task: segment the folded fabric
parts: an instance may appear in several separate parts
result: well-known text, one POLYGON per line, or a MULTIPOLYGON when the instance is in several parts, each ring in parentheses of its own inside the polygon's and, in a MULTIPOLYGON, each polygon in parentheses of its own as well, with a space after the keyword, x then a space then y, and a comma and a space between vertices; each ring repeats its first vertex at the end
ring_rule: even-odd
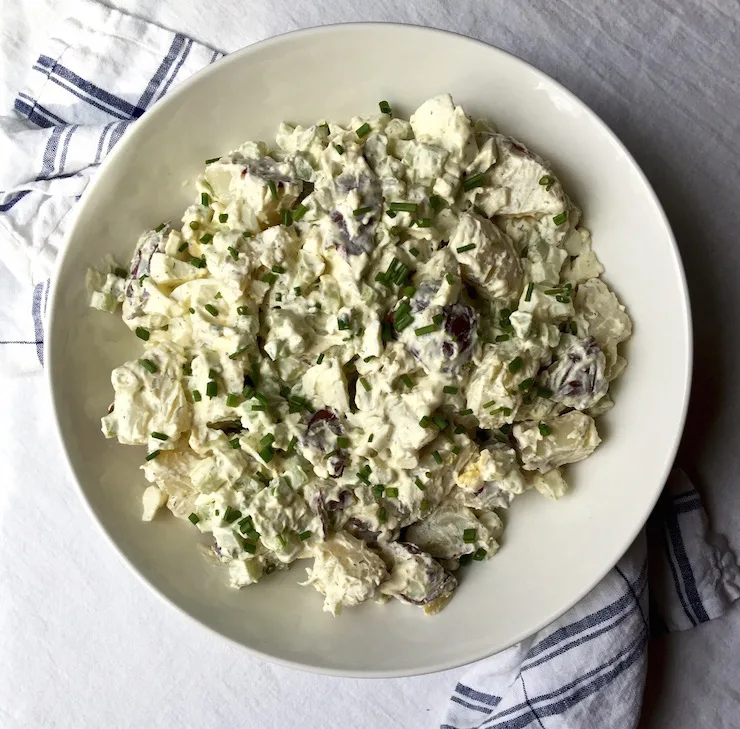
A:
MULTIPOLYGON (((524 642, 462 671, 444 718, 443 727, 511 729, 530 726, 550 729, 625 728, 637 725, 644 682, 648 639, 655 630, 682 630, 719 616, 740 594, 740 576, 737 563, 724 541, 708 533, 699 497, 682 472, 674 473, 647 530, 594 590, 557 621, 524 642), (648 583, 652 586, 650 612, 648 608, 648 583)), ((61 23, 31 71, 27 85, 18 95, 13 116, 0 117, 0 150, 6 163, 0 170, 0 234, 5 244, 5 263, 28 288, 30 301, 19 310, 20 295, 11 296, 0 316, 0 332, 13 330, 13 336, 0 336, 0 368, 14 367, 27 372, 32 357, 15 355, 33 349, 39 367, 43 362, 43 321, 51 267, 78 200, 98 166, 131 124, 175 85, 222 55, 189 38, 95 3, 84 0, 76 4, 77 17, 61 23)), ((0 286, 8 274, 0 269, 0 286)))

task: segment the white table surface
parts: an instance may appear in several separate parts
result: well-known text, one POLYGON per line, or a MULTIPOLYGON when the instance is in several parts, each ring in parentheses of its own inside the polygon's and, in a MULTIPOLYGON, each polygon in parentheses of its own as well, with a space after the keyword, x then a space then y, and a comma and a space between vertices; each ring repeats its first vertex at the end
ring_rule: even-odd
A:
MULTIPOLYGON (((727 534, 735 551, 740 551, 740 491, 734 482, 740 468, 737 440, 740 387, 736 361, 740 350, 740 206, 737 199, 740 186, 740 6, 736 0, 513 1, 475 0, 268 0, 112 0, 110 4, 228 51, 294 28, 335 22, 385 20, 431 25, 477 37, 515 53, 561 81, 594 108, 626 143, 653 183, 674 227, 687 270, 695 320, 696 372, 688 425, 679 460, 703 492, 715 528, 727 534)), ((0 391, 15 393, 0 417, 0 727, 214 727, 416 728, 437 726, 449 692, 462 670, 411 679, 365 681, 322 678, 262 663, 212 637, 159 601, 123 565, 81 506, 56 448, 40 377, 30 369, 26 377, 0 370, 0 391), (37 514, 34 530, 17 528, 13 513, 30 509, 37 514)), ((642 728, 729 729, 740 722, 740 605, 723 618, 690 631, 654 640, 649 651, 649 674, 642 728)), ((0 0, 0 112, 6 114, 49 29, 75 0, 0 0)), ((3 274, 3 296, 18 294, 3 274)))

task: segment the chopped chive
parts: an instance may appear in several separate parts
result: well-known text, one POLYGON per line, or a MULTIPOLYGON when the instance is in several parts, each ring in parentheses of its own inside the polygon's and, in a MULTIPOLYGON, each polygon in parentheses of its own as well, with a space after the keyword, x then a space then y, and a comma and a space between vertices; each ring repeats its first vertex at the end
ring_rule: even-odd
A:
POLYGON ((345 150, 345 149, 342 145, 338 144, 335 144, 334 147, 339 154, 342 155, 344 154, 345 150))
POLYGON ((227 249, 234 261, 238 260, 239 254, 237 250, 234 247, 230 246, 227 249))
POLYGON ((248 315, 249 313, 249 309, 246 305, 242 305, 238 307, 237 308, 237 313, 240 315, 248 315))
POLYGON ((409 388, 413 387, 414 384, 411 378, 407 374, 403 374, 400 378, 403 383, 409 388))
POLYGON ((457 456, 458 455, 460 454, 461 450, 461 448, 460 447, 456 445, 451 450, 452 453, 457 456))
POLYGON ((425 415, 420 419, 419 424, 420 426, 424 428, 428 427, 431 421, 429 417, 425 415))
POLYGON ((577 325, 576 322, 571 320, 568 324, 568 326, 569 330, 572 335, 577 335, 578 331, 577 325))
POLYGON ((454 285, 455 281, 455 280, 454 276, 450 273, 446 273, 445 278, 448 284, 450 285, 454 285))
POLYGON ((465 179, 462 186, 464 191, 468 191, 477 187, 482 187, 485 183, 485 177, 483 173, 478 173, 465 179))
POLYGON ((241 517, 241 512, 236 509, 232 509, 228 504, 223 516, 223 521, 227 523, 231 523, 235 521, 241 517))
POLYGON ((434 324, 438 325, 442 323, 444 319, 444 314, 440 313, 438 313, 432 317, 432 320, 434 324))
POLYGON ((348 447, 350 442, 348 437, 344 436, 341 436, 337 438, 337 447, 341 449, 344 449, 348 447))
POLYGON ((281 210, 281 222, 283 226, 290 226, 292 223, 292 215, 290 210, 281 210))
POLYGON ((197 389, 192 391, 192 394, 194 402, 200 402, 202 399, 202 395, 197 389))
POLYGON ((279 265, 274 265, 271 270, 276 273, 280 274, 285 273, 286 269, 283 266, 279 265))
POLYGON ((150 337, 150 333, 149 330, 143 327, 137 327, 135 330, 136 336, 144 341, 148 341, 150 337))
POLYGON ((363 138, 369 134, 371 130, 370 124, 366 122, 366 123, 362 124, 357 130, 356 128, 356 133, 359 138, 363 138))
POLYGON ((474 553, 473 558, 473 560, 477 561, 481 561, 486 557, 487 553, 487 552, 484 548, 480 548, 474 553))
POLYGON ((418 328, 414 330, 415 336, 422 336, 434 332, 438 330, 437 324, 431 324, 423 327, 418 328))
POLYGON ((383 495, 384 491, 384 487, 382 484, 378 484, 373 487, 373 491, 374 495, 377 498, 381 498, 383 495))
POLYGON ((372 442, 374 438, 374 434, 372 432, 368 437, 368 443, 372 443, 372 442))
POLYGON ((294 293, 296 297, 301 297, 302 295, 302 290, 300 286, 296 286, 295 288, 294 286, 294 293))
POLYGON ((431 452, 434 459, 437 464, 441 464, 442 462, 442 458, 439 452, 435 450, 435 451, 431 452))
POLYGON ((512 425, 510 424, 505 424, 499 428, 499 430, 502 434, 507 436, 511 433, 512 429, 512 425))
POLYGON ((419 477, 416 477, 414 483, 415 481, 416 486, 422 491, 426 490, 425 489, 425 485, 424 484, 419 477))
POLYGON ((448 421, 440 416, 436 415, 432 417, 432 421, 436 427, 442 430, 446 429, 450 423, 448 421))
POLYGON ((420 509, 423 513, 424 512, 428 510, 430 505, 428 499, 424 498, 420 503, 420 509))
POLYGON ((547 388, 537 388, 537 394, 539 397, 547 399, 553 397, 553 391, 547 388))
POLYGON ((193 257, 190 261, 191 265, 192 265, 197 268, 204 268, 206 264, 204 258, 197 258, 193 257))
MULTIPOLYGON (((393 219, 397 216, 396 212, 392 210, 387 210, 386 214, 389 218, 393 219)), ((391 229, 392 234, 396 234, 398 230, 398 228, 394 226, 391 229)))
POLYGON ((185 251, 188 247, 188 243, 187 241, 183 241, 183 242, 177 249, 179 253, 181 253, 185 251))
POLYGON ((381 506, 378 510, 378 519, 379 523, 384 524, 387 520, 387 512, 385 508, 386 507, 381 506))
POLYGON ((192 368, 191 363, 187 363, 182 365, 182 370, 183 374, 188 376, 192 375, 192 368))
POLYGON ((209 379, 216 379, 218 376, 218 371, 214 368, 210 368, 208 372, 208 375, 209 379))
POLYGON ((507 341, 511 338, 509 334, 500 334, 502 335, 497 335, 495 338, 495 342, 502 342, 507 341))
POLYGON ((364 389, 369 392, 372 388, 369 382, 366 377, 362 377, 361 376, 360 381, 364 389))
POLYGON ((416 221, 416 223, 417 227, 422 228, 428 228, 432 226, 432 222, 430 218, 425 217, 416 221))
POLYGON ((473 528, 463 530, 463 540, 465 544, 475 543, 476 539, 477 530, 473 528))
POLYGON ((459 390, 459 388, 455 386, 444 386, 443 388, 443 392, 447 394, 457 394, 459 390))
POLYGON ((389 498, 397 498, 399 494, 399 489, 396 487, 388 487, 385 491, 385 496, 389 498))
POLYGON ((521 391, 527 391, 531 389, 534 383, 534 378, 528 378, 519 383, 518 388, 521 391))
POLYGON ((509 363, 508 368, 510 373, 514 374, 521 370, 523 363, 522 359, 519 357, 517 357, 509 363))
POLYGON ((568 211, 563 211, 563 212, 553 217, 553 222, 556 226, 560 226, 566 222, 568 218, 568 211))
POLYGON ((212 380, 207 383, 206 390, 206 395, 210 398, 217 396, 218 392, 218 384, 212 380))
POLYGON ((412 256, 417 257, 420 255, 420 251, 417 248, 413 247, 409 250, 409 251, 412 256))
POLYGON ((215 158, 207 159, 205 162, 206 165, 210 165, 211 164, 219 161, 220 159, 220 157, 215 158))
POLYGON ((548 175, 540 177, 539 184, 545 186, 548 191, 554 182, 554 178, 548 175))
POLYGON ((235 438, 229 441, 229 443, 231 448, 236 450, 240 448, 239 438, 235 438))
POLYGON ((551 435, 552 431, 550 427, 545 423, 539 423, 538 427, 540 434, 544 437, 551 435))
POLYGON ((463 253, 476 248, 476 244, 472 243, 459 247, 456 249, 457 253, 463 253))
POLYGON ((391 202, 388 207, 390 211, 395 212, 409 212, 413 213, 418 211, 419 206, 417 203, 405 202, 391 202))
POLYGON ((207 193, 203 192, 202 194, 201 192, 201 205, 204 206, 209 206, 211 201, 210 197, 207 193))
POLYGON ((237 394, 229 393, 226 399, 226 405, 229 407, 237 407, 239 404, 239 397, 237 394))
POLYGON ((263 448, 259 451, 259 456, 265 463, 269 463, 273 459, 275 452, 272 446, 268 445, 263 448))
POLYGON ((148 359, 140 359, 139 362, 143 368, 152 374, 158 373, 158 368, 156 364, 152 360, 148 359))
POLYGON ((268 187, 270 192, 273 199, 276 200, 278 199, 278 195, 276 186, 274 181, 269 179, 268 183, 268 187))
POLYGON ((128 276, 128 271, 125 269, 121 267, 116 267, 113 271, 113 272, 117 277, 122 278, 127 278, 128 276))
POLYGON ((531 300, 532 295, 534 288, 534 283, 530 282, 527 289, 525 297, 525 301, 528 302, 531 300))
POLYGON ((308 210, 308 208, 302 204, 299 204, 294 210, 292 214, 292 219, 296 222, 300 221, 305 215, 308 210))
POLYGON ((268 272, 267 274, 266 272, 262 278, 262 281, 271 285, 274 284, 277 280, 278 276, 274 273, 268 272))
POLYGON ((483 408, 486 409, 495 405, 496 403, 496 401, 495 400, 491 400, 489 401, 483 405, 483 408))
POLYGON ((245 540, 246 541, 243 541, 241 545, 244 551, 248 553, 253 554, 255 553, 257 548, 255 544, 252 543, 245 540))
POLYGON ((404 288, 402 292, 405 297, 411 298, 415 295, 416 291, 416 289, 414 286, 410 285, 405 287, 404 288))
POLYGON ((216 307, 211 304, 205 304, 204 308, 207 312, 213 316, 218 316, 218 311, 216 307))
POLYGON ((460 416, 465 416, 469 415, 473 413, 473 410, 469 408, 461 411, 459 413, 460 416))
POLYGON ((432 195, 429 199, 430 206, 434 212, 439 212, 444 206, 444 200, 440 196, 436 195, 432 195))
POLYGON ((197 221, 192 221, 189 223, 189 227, 194 231, 199 229, 200 225, 201 224, 197 221))
POLYGON ((457 435, 464 433, 465 431, 464 427, 460 425, 456 425, 456 426, 453 432, 456 436, 457 435))
POLYGON ((163 433, 156 431, 154 431, 150 434, 152 438, 164 441, 169 440, 169 436, 163 433))
POLYGON ((196 514, 194 513, 190 513, 188 517, 189 521, 191 521, 191 523, 196 524, 200 521, 200 517, 196 514))
POLYGON ((227 222, 228 218, 228 214, 226 213, 220 213, 218 217, 219 222, 223 224, 227 222))
POLYGON ((305 530, 307 531, 304 531, 299 534, 299 538, 301 541, 305 541, 309 539, 312 535, 312 532, 309 530, 305 530))
POLYGON ((388 102, 384 100, 379 102, 379 108, 381 112, 381 113, 390 115, 391 113, 392 115, 392 110, 388 102))
POLYGON ((392 327, 390 323, 386 322, 382 322, 381 327, 381 337, 383 342, 389 342, 393 337, 392 327))
POLYGON ((464 554, 459 557, 459 562, 460 566, 464 566, 468 565, 472 562, 473 558, 473 554, 464 554))
POLYGON ((502 409, 502 413, 504 416, 505 417, 509 417, 512 413, 512 412, 511 408, 505 407, 503 408, 502 409))
POLYGON ((347 330, 351 327, 349 322, 346 318, 340 317, 337 320, 337 325, 339 330, 342 331, 347 330))
POLYGON ((299 439, 295 436, 293 436, 290 441, 286 452, 288 453, 292 453, 299 439))
POLYGON ((154 230, 154 232, 160 232, 164 229, 166 225, 165 223, 161 223, 161 224, 157 226, 154 230))
POLYGON ((371 206, 362 207, 358 208, 353 211, 353 216, 358 217, 364 216, 366 214, 372 212, 373 208, 371 206))
POLYGON ((249 231, 243 231, 242 233, 242 237, 246 240, 252 237, 253 233, 249 231))
POLYGON ((148 454, 145 458, 146 462, 154 459, 161 453, 160 449, 157 449, 148 454))
POLYGON ((260 441, 260 448, 270 445, 274 442, 275 438, 273 434, 272 434, 267 433, 260 441))

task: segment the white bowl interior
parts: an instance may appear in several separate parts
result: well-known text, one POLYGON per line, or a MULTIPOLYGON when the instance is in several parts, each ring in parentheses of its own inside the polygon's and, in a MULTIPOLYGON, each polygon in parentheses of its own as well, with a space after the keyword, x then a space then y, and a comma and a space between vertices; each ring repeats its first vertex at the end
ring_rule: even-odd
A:
POLYGON ((328 673, 386 676, 427 672, 465 663, 507 647, 551 621, 588 591, 625 551, 651 510, 673 460, 685 413, 691 351, 688 303, 680 261, 666 220, 644 177, 618 141, 588 108, 544 74, 503 52, 459 36, 407 26, 355 25, 315 29, 279 37, 233 55, 186 83, 145 116, 115 150, 84 197, 56 276, 48 348, 50 384, 61 436, 70 465, 95 516, 128 562, 160 594, 203 624, 270 659, 328 673), (617 407, 599 422, 606 441, 592 458, 570 469, 573 492, 557 503, 530 493, 514 503, 499 556, 468 569, 457 595, 443 612, 432 618, 402 604, 360 606, 334 618, 321 611, 321 598, 313 589, 296 585, 305 573, 300 566, 239 592, 228 589, 225 575, 200 556, 192 528, 165 516, 148 525, 139 521, 143 452, 104 440, 98 422, 112 398, 110 370, 140 350, 136 339, 117 318, 87 309, 84 277, 107 253, 127 262, 139 233, 166 219, 177 220, 194 193, 182 183, 200 171, 203 161, 250 139, 271 139, 280 120, 309 123, 321 118, 344 121, 356 114, 374 113, 381 98, 406 115, 427 97, 449 91, 471 114, 485 116, 553 162, 569 193, 582 208, 607 275, 636 323, 628 351, 630 365, 617 390, 617 407))

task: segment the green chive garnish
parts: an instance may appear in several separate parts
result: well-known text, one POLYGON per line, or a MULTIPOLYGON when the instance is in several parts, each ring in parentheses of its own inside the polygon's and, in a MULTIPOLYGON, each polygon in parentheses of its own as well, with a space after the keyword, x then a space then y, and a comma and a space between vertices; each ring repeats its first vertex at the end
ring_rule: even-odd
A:
POLYGON ((253 554, 256 552, 256 545, 252 544, 252 543, 245 540, 241 545, 244 551, 248 553, 253 554))
POLYGON ((178 248, 178 252, 182 253, 183 252, 188 248, 188 243, 187 241, 183 241, 183 242, 178 248))
POLYGON ((464 433, 465 431, 464 427, 460 425, 456 425, 453 432, 456 436, 457 435, 464 433))
POLYGON ((287 450, 288 453, 292 453, 298 441, 297 437, 293 436, 290 441, 287 450))
POLYGON ((148 341, 150 337, 150 333, 149 330, 143 327, 137 327, 135 330, 136 336, 144 341, 148 341))
POLYGON ((125 269, 120 267, 116 267, 113 272, 117 277, 122 278, 127 278, 129 272, 125 269))
POLYGON ((292 223, 292 215, 290 210, 282 210, 281 213, 281 222, 283 226, 290 226, 292 223))
POLYGON ((421 336, 437 331, 438 327, 434 324, 431 324, 426 326, 418 328, 414 330, 416 336, 421 336))
POLYGON ((539 423, 538 427, 540 434, 544 437, 551 435, 552 431, 550 427, 545 423, 539 423))
POLYGON ((199 239, 200 243, 204 244, 208 244, 212 242, 213 237, 211 233, 206 233, 199 239))
POLYGON ((419 424, 420 426, 424 428, 428 427, 431 421, 429 417, 425 415, 420 419, 419 424))
POLYGON ((275 183, 275 182, 271 180, 269 181, 268 182, 268 187, 273 199, 276 200, 278 199, 278 195, 275 183))
POLYGON ((237 308, 237 313, 240 315, 248 315, 249 313, 249 309, 246 305, 242 305, 238 307, 237 308))
POLYGON ((231 448, 235 450, 240 448, 239 438, 235 438, 230 441, 229 442, 231 448))
POLYGON ((366 214, 372 212, 373 208, 370 206, 366 206, 358 208, 353 211, 353 216, 358 217, 364 216, 366 214))
POLYGON ((304 531, 299 534, 299 538, 301 541, 305 541, 309 539, 312 535, 312 532, 309 530, 305 530, 307 531, 304 531))
POLYGON ((419 256, 420 252, 417 248, 414 247, 409 250, 409 251, 412 256, 417 257, 419 256))
POLYGON ((193 257, 190 261, 191 265, 192 265, 197 268, 203 268, 207 265, 204 258, 197 258, 193 257))
POLYGON ((454 276, 450 273, 446 273, 445 278, 448 284, 450 285, 454 285, 455 281, 455 280, 454 276))
POLYGON ((339 154, 342 155, 344 154, 345 150, 345 149, 342 145, 338 144, 335 144, 334 147, 339 154))
POLYGON ((461 411, 459 413, 460 416, 465 416, 469 415, 473 413, 473 410, 468 408, 461 411))
POLYGON ((209 165, 216 162, 220 160, 220 157, 216 158, 207 159, 205 162, 206 165, 209 165))
POLYGON ((486 557, 487 553, 486 549, 480 548, 475 552, 473 556, 473 560, 477 561, 481 561, 486 557))
POLYGON ((237 407, 239 404, 239 396, 235 394, 231 393, 227 395, 226 402, 227 407, 237 407))
POLYGON ((374 438, 374 434, 372 432, 368 437, 368 443, 372 443, 372 442, 374 438))
POLYGON ((188 518, 193 524, 197 524, 200 520, 200 518, 197 514, 193 513, 191 513, 188 517, 188 518))
POLYGON ((385 507, 381 506, 378 510, 378 519, 379 523, 384 524, 387 520, 387 513, 385 507))
POLYGON ((388 207, 390 211, 395 212, 408 212, 413 213, 418 211, 419 206, 417 203, 405 202, 391 202, 388 207))
POLYGON ((438 313, 432 317, 432 320, 435 325, 438 325, 442 323, 444 319, 444 314, 440 313, 438 313))
POLYGON ((157 226, 154 230, 156 231, 154 232, 160 232, 164 229, 166 224, 165 223, 161 223, 161 224, 157 226))
POLYGON ((347 448, 349 445, 349 438, 345 436, 341 436, 337 438, 337 444, 338 448, 343 449, 347 448))
POLYGON ((217 396, 218 392, 218 384, 214 381, 210 381, 207 383, 206 392, 207 396, 210 398, 217 396))
POLYGON ((553 391, 547 388, 537 388, 537 394, 539 397, 547 399, 552 397, 554 393, 553 392, 553 391))
POLYGON ((463 539, 464 543, 468 544, 476 542, 476 536, 477 530, 473 528, 470 529, 465 529, 463 532, 463 539))
POLYGON ((429 199, 429 204, 433 211, 438 212, 444 207, 444 201, 441 197, 436 195, 432 195, 429 199))
POLYGON ((519 383, 518 388, 521 391, 528 391, 533 386, 534 382, 533 378, 528 378, 519 383))
POLYGON ((296 222, 300 221, 308 211, 307 207, 301 204, 299 204, 295 209, 292 214, 292 219, 296 222))
POLYGON ((483 405, 483 408, 486 409, 495 405, 496 403, 496 401, 494 400, 490 400, 492 401, 489 401, 483 405))
POLYGON ((418 488, 422 491, 426 490, 425 489, 425 485, 424 484, 419 477, 415 477, 415 483, 418 488))
POLYGON ((563 211, 563 212, 553 217, 553 222, 556 226, 560 226, 566 222, 568 218, 568 211, 563 211))
POLYGON ((548 175, 544 175, 546 176, 541 177, 539 181, 540 185, 546 186, 546 190, 550 190, 551 187, 554 182, 554 178, 548 175))
POLYGON ((275 283, 277 280, 278 276, 274 273, 268 272, 262 277, 262 281, 267 283, 271 285, 275 283))
POLYGON ((211 201, 210 197, 207 193, 203 192, 202 194, 201 192, 201 205, 204 206, 209 206, 211 201))
POLYGON ((532 299, 531 298, 534 288, 534 284, 532 281, 528 286, 525 297, 525 301, 528 302, 532 299))
POLYGON ((207 312, 213 316, 218 316, 218 311, 216 307, 211 304, 207 304, 203 307, 207 312))
POLYGON ((441 464, 442 462, 442 458, 439 452, 435 450, 435 451, 431 452, 434 459, 437 464, 441 464))
POLYGON ((403 374, 400 378, 403 383, 409 388, 413 387, 414 384, 411 378, 407 374, 403 374))
POLYGON ((192 394, 194 402, 200 402, 202 399, 202 395, 197 389, 192 391, 192 394))
POLYGON ((568 324, 568 326, 569 330, 572 335, 577 335, 578 331, 577 325, 576 322, 571 320, 568 324))
POLYGON ((413 286, 405 286, 402 292, 405 297, 412 298, 415 294, 417 289, 413 286))
POLYGON ((218 217, 219 222, 223 224, 227 222, 228 218, 228 214, 226 213, 220 213, 218 217))
POLYGON ((399 492, 398 488, 394 487, 390 487, 386 488, 385 493, 386 497, 390 498, 394 498, 398 497, 399 493, 399 492))
POLYGON ((238 260, 239 253, 238 252, 234 247, 229 246, 227 249, 234 261, 238 260))
POLYGON ((373 487, 373 491, 374 495, 376 498, 380 498, 383 496, 384 490, 384 486, 380 484, 378 484, 373 487))
POLYGON ((459 388, 455 386, 444 386, 443 388, 443 392, 447 394, 456 394, 459 390, 459 388))
POLYGON ((158 372, 158 368, 156 364, 152 360, 148 359, 140 359, 139 362, 147 371, 153 374, 158 372))
POLYGON ((467 191, 479 187, 483 186, 485 183, 485 177, 483 173, 479 173, 465 179, 462 186, 464 191, 467 191))
POLYGON ((440 416, 436 415, 432 417, 432 421, 438 429, 443 430, 447 428, 449 424, 449 422, 440 416))
POLYGON ((384 100, 379 102, 379 108, 381 112, 381 113, 390 115, 391 113, 392 115, 392 110, 388 102, 384 100))
POLYGON ((356 133, 359 138, 363 138, 369 134, 371 130, 370 124, 366 122, 359 127, 356 131, 356 133))
POLYGON ((471 243, 460 247, 459 246, 456 250, 458 254, 463 253, 476 248, 476 244, 471 243))
POLYGON ((150 433, 152 438, 160 440, 165 441, 169 439, 169 436, 163 433, 156 431, 150 433))
POLYGON ((371 386, 368 380, 364 377, 363 377, 359 379, 361 380, 360 381, 365 390, 369 392, 371 390, 371 386))
POLYGON ((259 451, 259 456, 265 463, 269 463, 273 459, 275 452, 272 446, 268 445, 259 451))
POLYGON ((145 460, 148 461, 155 459, 160 453, 160 449, 158 449, 153 451, 145 457, 145 460))
POLYGON ((507 341, 511 338, 509 334, 500 334, 502 335, 497 335, 495 338, 495 342, 502 342, 507 341))
POLYGON ((510 373, 515 374, 520 371, 523 365, 523 360, 519 357, 517 357, 508 364, 508 369, 510 373))

